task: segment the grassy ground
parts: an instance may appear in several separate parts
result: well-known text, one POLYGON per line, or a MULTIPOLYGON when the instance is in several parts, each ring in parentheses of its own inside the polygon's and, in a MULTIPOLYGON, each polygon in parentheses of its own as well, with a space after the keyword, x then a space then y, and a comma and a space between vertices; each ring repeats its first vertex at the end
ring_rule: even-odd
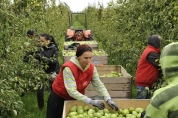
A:
POLYGON ((136 86, 134 81, 133 79, 132 84, 132 99, 137 99, 137 97, 136 86))
POLYGON ((47 100, 50 92, 49 91, 45 91, 44 97, 45 101, 45 106, 43 110, 39 110, 38 108, 36 95, 36 91, 34 92, 30 92, 25 94, 22 98, 22 100, 24 104, 24 109, 26 110, 22 111, 21 115, 16 116, 18 117, 12 117, 15 118, 45 118, 46 114, 46 112, 47 100))

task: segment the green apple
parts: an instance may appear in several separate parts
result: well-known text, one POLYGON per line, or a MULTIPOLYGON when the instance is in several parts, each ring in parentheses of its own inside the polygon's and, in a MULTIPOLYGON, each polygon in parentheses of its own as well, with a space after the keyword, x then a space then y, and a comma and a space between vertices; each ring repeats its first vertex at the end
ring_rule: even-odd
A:
POLYGON ((77 112, 70 112, 68 116, 70 117, 75 116, 79 115, 78 114, 77 112))
POLYGON ((77 106, 77 111, 79 109, 83 109, 83 106, 77 106))
POLYGON ((85 111, 81 108, 77 109, 77 111, 78 114, 83 114, 84 112, 85 111))
POLYGON ((70 112, 76 112, 77 110, 77 106, 72 106, 70 110, 70 112))
POLYGON ((85 105, 87 106, 84 106, 84 111, 88 111, 89 110, 89 106, 85 105))
POLYGON ((83 114, 79 114, 78 117, 79 118, 84 118, 84 115, 83 114))
POLYGON ((139 113, 145 109, 139 107, 134 110, 138 113, 139 113))
POLYGON ((132 114, 126 114, 126 117, 128 117, 132 116, 132 114))
POLYGON ((127 116, 125 115, 129 114, 129 110, 128 109, 124 109, 122 112, 123 116, 127 116))
POLYGON ((85 117, 89 116, 88 115, 87 112, 84 112, 83 115, 85 117))
POLYGON ((119 109, 118 113, 121 114, 122 114, 123 110, 124 109, 119 109))
POLYGON ((103 109, 104 113, 109 113, 109 110, 105 108, 104 107, 104 111, 103 109))
POLYGON ((135 117, 140 118, 141 118, 141 113, 138 113, 140 114, 136 114, 138 115, 135 117))
POLYGON ((136 116, 138 115, 138 112, 134 111, 132 111, 132 114, 136 116))
POLYGON ((110 114, 109 113, 105 113, 105 115, 103 115, 107 118, 110 118, 110 114))
POLYGON ((111 114, 110 118, 117 118, 117 115, 115 114, 111 114))
POLYGON ((95 112, 95 110, 91 108, 88 110, 88 114, 94 114, 95 112))
POLYGON ((131 107, 130 107, 129 110, 130 113, 133 113, 131 112, 135 110, 135 108, 131 107))
POLYGON ((94 114, 90 113, 92 114, 88 114, 88 118, 94 118, 94 114))
POLYGON ((100 118, 107 118, 105 116, 101 116, 100 118))
POLYGON ((104 111, 102 110, 98 110, 98 114, 99 113, 102 115, 104 115, 104 111))
POLYGON ((93 114, 95 115, 94 116, 98 118, 100 118, 102 116, 101 113, 97 112, 93 114))
POLYGON ((128 118, 138 118, 134 115, 132 115, 128 118))
POLYGON ((120 117, 125 117, 121 114, 117 115, 120 117))
POLYGON ((78 118, 78 116, 73 116, 70 118, 78 118))

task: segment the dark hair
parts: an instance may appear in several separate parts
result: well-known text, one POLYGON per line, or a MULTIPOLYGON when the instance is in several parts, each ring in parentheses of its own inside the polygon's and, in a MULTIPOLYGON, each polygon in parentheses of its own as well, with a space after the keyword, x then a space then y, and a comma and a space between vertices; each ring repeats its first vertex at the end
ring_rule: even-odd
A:
POLYGON ((159 35, 155 34, 148 37, 148 43, 147 41, 148 45, 150 45, 156 48, 160 48, 160 43, 162 39, 163 38, 159 35))
POLYGON ((84 52, 89 51, 93 52, 92 51, 92 49, 89 45, 85 44, 83 44, 79 46, 78 47, 76 51, 76 55, 77 57, 81 56, 84 52))
POLYGON ((27 36, 32 35, 36 34, 35 33, 35 30, 30 29, 30 30, 27 31, 27 36))
POLYGON ((55 41, 54 37, 48 34, 43 34, 39 35, 46 38, 45 39, 50 41, 50 42, 54 44, 57 49, 58 50, 59 50, 58 47, 57 43, 55 41))

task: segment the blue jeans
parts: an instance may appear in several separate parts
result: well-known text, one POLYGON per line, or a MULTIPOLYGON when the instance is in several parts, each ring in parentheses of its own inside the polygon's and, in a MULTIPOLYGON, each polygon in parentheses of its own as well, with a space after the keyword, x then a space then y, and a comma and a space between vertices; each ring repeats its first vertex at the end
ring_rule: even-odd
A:
POLYGON ((149 91, 145 89, 145 86, 137 86, 137 99, 150 99, 151 98, 151 94, 148 92, 149 91))

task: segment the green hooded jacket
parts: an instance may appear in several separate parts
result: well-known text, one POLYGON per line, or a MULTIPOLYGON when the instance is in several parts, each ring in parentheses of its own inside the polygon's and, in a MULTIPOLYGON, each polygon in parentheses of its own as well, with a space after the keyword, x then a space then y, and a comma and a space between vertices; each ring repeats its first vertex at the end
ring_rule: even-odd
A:
POLYGON ((144 118, 178 118, 178 42, 174 43, 171 43, 164 47, 161 54, 160 63, 163 75, 165 80, 168 84, 167 86, 159 89, 155 91, 153 97, 152 97, 149 105, 147 106, 146 111, 144 118))

